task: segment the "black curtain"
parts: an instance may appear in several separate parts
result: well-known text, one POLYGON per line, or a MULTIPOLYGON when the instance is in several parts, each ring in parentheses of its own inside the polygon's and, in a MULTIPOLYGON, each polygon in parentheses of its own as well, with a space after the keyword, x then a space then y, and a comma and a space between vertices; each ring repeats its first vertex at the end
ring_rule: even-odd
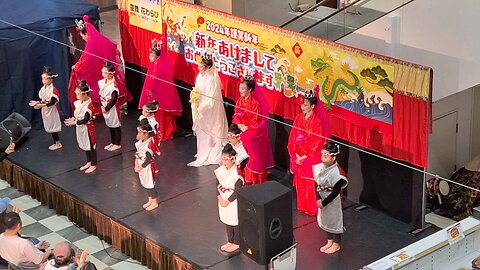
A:
POLYGON ((49 39, 55 40, 60 42, 65 43, 66 39, 66 31, 63 29, 41 34, 49 38, 48 39, 34 35, 29 36, 19 39, 0 42, 0 63, 3 66, 0 69, 0 120, 4 120, 11 112, 18 112, 27 118, 31 123, 34 128, 41 128, 42 126, 40 111, 34 110, 28 106, 28 101, 33 99, 38 100, 38 92, 42 86, 41 77, 43 66, 51 66, 59 76, 54 80, 54 84, 61 94, 59 106, 62 119, 70 115, 70 108, 68 100, 68 84, 70 68, 68 64, 67 48, 49 39))

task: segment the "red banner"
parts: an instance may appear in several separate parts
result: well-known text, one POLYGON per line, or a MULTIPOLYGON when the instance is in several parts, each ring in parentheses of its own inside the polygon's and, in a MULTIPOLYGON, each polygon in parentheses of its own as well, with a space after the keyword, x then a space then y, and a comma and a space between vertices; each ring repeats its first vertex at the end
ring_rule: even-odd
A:
MULTIPOLYGON (((427 139, 431 122, 430 107, 430 99, 420 98, 412 94, 396 91, 392 94, 395 105, 393 108, 393 119, 391 124, 364 116, 339 106, 332 106, 328 112, 330 120, 332 135, 336 136, 357 145, 396 159, 408 162, 420 167, 427 167, 427 139)), ((153 38, 158 38, 158 34, 130 25, 127 12, 120 10, 119 15, 120 29, 122 40, 122 48, 125 61, 146 67, 148 63, 148 52, 153 38)), ((298 102, 298 97, 287 97, 281 92, 268 90, 264 87, 257 87, 258 90, 263 91, 269 102, 269 112, 291 120, 301 111, 298 102)), ((174 77, 193 85, 197 71, 197 65, 186 60, 183 53, 169 50, 169 54, 174 64, 174 77)), ((235 100, 239 97, 238 89, 239 79, 219 73, 222 80, 224 96, 235 100)), ((405 92, 415 92, 415 89, 404 90, 410 88, 415 88, 417 84, 413 83, 403 82, 401 89, 405 92)), ((397 76, 400 84, 408 72, 400 70, 397 76)), ((363 54, 376 55, 359 50, 363 54)), ((385 60, 385 56, 378 56, 381 60, 385 60)), ((292 37, 299 33, 290 32, 292 37)), ((218 13, 223 17, 228 16, 223 13, 218 13)), ((259 25, 260 23, 251 21, 252 24, 259 25)), ((242 18, 236 18, 237 20, 248 21, 242 18)), ((393 58, 392 61, 402 62, 393 58)), ((209 13, 216 12, 209 9, 209 13)), ((287 31, 282 28, 278 31, 287 31)), ((205 9, 196 6, 195 8, 205 9)))

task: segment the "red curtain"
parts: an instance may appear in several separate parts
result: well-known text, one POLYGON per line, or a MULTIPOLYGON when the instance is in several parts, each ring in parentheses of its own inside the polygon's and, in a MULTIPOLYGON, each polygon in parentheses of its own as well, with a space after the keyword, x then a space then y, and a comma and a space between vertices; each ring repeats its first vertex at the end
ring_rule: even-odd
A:
MULTIPOLYGON (((390 124, 368 118, 337 106, 333 106, 332 110, 328 111, 332 135, 336 136, 357 145, 398 160, 407 162, 420 167, 428 167, 427 157, 428 151, 427 137, 431 126, 430 105, 432 101, 419 99, 395 92, 393 98, 394 102, 393 111, 393 123, 390 124)), ((127 11, 119 11, 120 30, 122 41, 122 48, 125 61, 146 67, 148 63, 148 53, 153 38, 159 38, 159 34, 130 25, 127 11)), ((283 93, 269 90, 259 87, 255 90, 263 90, 269 104, 270 113, 292 120, 300 111, 297 100, 285 97, 283 93)), ((197 66, 186 61, 183 55, 169 50, 169 54, 174 66, 174 77, 193 85, 197 71, 197 66)), ((224 96, 235 100, 239 97, 238 86, 240 80, 221 74, 224 96)))

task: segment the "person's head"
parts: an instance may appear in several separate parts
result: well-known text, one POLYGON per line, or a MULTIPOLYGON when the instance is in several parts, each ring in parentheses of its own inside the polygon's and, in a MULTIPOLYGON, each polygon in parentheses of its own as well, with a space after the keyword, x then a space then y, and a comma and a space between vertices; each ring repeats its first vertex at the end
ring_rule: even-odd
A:
POLYGON ((235 164, 236 152, 231 144, 226 144, 222 150, 222 164, 228 169, 233 168, 231 167, 236 165, 235 164))
POLYGON ((308 113, 312 112, 318 101, 318 100, 315 96, 313 91, 309 90, 311 91, 306 91, 305 95, 304 96, 303 102, 301 106, 301 109, 304 114, 308 114, 308 113))
POLYGON ((16 234, 20 232, 22 228, 21 218, 20 217, 18 213, 12 211, 7 213, 3 216, 3 223, 5 227, 6 232, 11 232, 12 234, 16 234))
POLYGON ((144 118, 139 121, 139 124, 137 128, 137 132, 136 139, 140 141, 144 141, 153 136, 154 134, 154 132, 152 126, 149 124, 148 119, 144 118))
POLYGON ((54 73, 52 68, 48 66, 45 66, 43 69, 41 77, 42 78, 42 82, 44 86, 48 86, 48 85, 52 84, 54 77, 58 76, 55 74, 54 73))
POLYGON ((213 64, 213 62, 212 55, 206 52, 202 55, 202 59, 198 66, 199 71, 202 72, 203 72, 212 68, 213 64))
POLYGON ((152 116, 158 109, 158 101, 155 100, 151 102, 147 102, 142 108, 142 115, 146 117, 152 116))
POLYGON ((242 131, 240 129, 237 124, 233 123, 234 124, 231 124, 228 130, 228 141, 233 144, 235 145, 239 143, 240 141, 240 135, 242 131))
POLYGON ((86 81, 84 80, 80 80, 78 85, 75 91, 76 97, 79 100, 84 101, 88 99, 91 91, 86 81))
POLYGON ((249 75, 247 75, 247 77, 246 75, 241 83, 240 82, 239 89, 240 95, 243 97, 248 97, 255 88, 255 80, 253 76, 249 75))
POLYGON ((161 43, 155 39, 153 40, 152 41, 152 47, 150 51, 149 58, 150 62, 152 62, 154 61, 160 56, 161 52, 161 43))
POLYGON ((75 22, 77 26, 76 28, 83 40, 86 42, 88 41, 87 26, 88 17, 87 16, 87 20, 77 20, 76 18, 75 22))
POLYGON ((328 167, 334 164, 335 164, 337 156, 340 152, 339 149, 339 145, 331 141, 329 141, 324 144, 321 154, 321 159, 327 168, 328 167))
POLYGON ((110 61, 106 61, 102 69, 102 75, 104 79, 112 79, 115 71, 115 67, 110 61))
POLYGON ((53 250, 53 255, 55 263, 55 267, 59 268, 60 267, 69 265, 73 258, 72 255, 72 249, 69 243, 67 242, 61 242, 57 244, 53 250))

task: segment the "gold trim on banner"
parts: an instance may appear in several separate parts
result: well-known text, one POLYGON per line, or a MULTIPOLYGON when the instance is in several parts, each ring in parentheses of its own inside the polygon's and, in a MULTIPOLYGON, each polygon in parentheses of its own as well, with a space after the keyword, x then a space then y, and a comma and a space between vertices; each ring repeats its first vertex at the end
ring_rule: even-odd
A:
MULTIPOLYGON (((299 42, 305 42, 318 47, 318 56, 323 51, 331 51, 335 50, 341 53, 348 54, 359 58, 363 61, 381 65, 383 64, 391 66, 395 72, 392 77, 394 91, 414 97, 424 99, 428 99, 430 94, 431 68, 426 66, 421 65, 389 57, 349 46, 300 33, 259 22, 250 20, 200 6, 190 4, 176 0, 164 0, 163 7, 169 8, 167 5, 172 5, 195 13, 199 16, 206 15, 227 22, 240 29, 254 32, 257 30, 266 31, 276 36, 282 37, 299 42)), ((309 68, 301 66, 305 69, 309 68)))

